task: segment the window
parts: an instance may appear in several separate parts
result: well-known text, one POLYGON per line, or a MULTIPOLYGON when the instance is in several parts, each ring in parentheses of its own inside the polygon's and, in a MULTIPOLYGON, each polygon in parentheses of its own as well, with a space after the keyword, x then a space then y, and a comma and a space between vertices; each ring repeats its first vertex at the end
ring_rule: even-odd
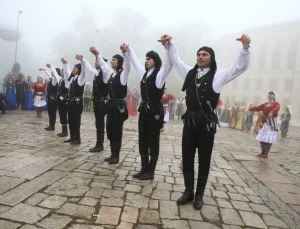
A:
POLYGON ((289 42, 289 45, 287 55, 287 69, 290 70, 295 70, 295 67, 297 55, 298 44, 298 40, 293 40, 289 42))
POLYGON ((290 91, 291 93, 293 86, 293 80, 289 79, 287 79, 286 81, 285 79, 284 90, 286 91, 290 91))
POLYGON ((276 42, 274 48, 273 47, 272 60, 272 70, 275 71, 280 69, 280 61, 282 50, 282 44, 278 42, 276 42))
POLYGON ((259 61, 258 65, 258 69, 261 71, 265 70, 266 66, 267 49, 267 45, 265 44, 263 44, 260 49, 258 60, 259 61))
POLYGON ((244 78, 243 83, 244 90, 249 90, 250 88, 250 79, 245 79, 244 78))
POLYGON ((271 79, 269 82, 269 91, 274 91, 272 90, 276 91, 278 87, 278 79, 271 79))
POLYGON ((256 79, 256 86, 255 90, 262 89, 263 88, 264 80, 262 79, 256 79))

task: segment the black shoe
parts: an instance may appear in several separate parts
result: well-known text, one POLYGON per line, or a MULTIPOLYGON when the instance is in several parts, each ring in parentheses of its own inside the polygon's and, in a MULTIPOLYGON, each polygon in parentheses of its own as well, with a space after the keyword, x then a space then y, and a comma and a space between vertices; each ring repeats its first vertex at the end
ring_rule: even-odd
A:
POLYGON ((153 180, 154 178, 154 173, 151 173, 147 172, 145 173, 139 177, 139 180, 153 180))
POLYGON ((69 139, 64 141, 64 143, 69 143, 73 141, 72 137, 71 139, 70 137, 69 139))
POLYGON ((54 131, 56 129, 53 127, 49 127, 44 129, 47 131, 54 131))
POLYGON ((118 164, 119 162, 119 157, 117 156, 112 156, 110 160, 107 162, 110 164, 118 164))
POLYGON ((193 205, 195 209, 200 210, 202 207, 204 203, 203 201, 203 197, 207 181, 208 177, 206 176, 198 176, 197 188, 195 198, 194 203, 193 205))
POLYGON ((142 168, 141 168, 140 172, 137 173, 132 176, 135 178, 139 178, 139 177, 147 172, 147 169, 149 164, 149 160, 148 151, 147 154, 142 154, 141 157, 141 164, 142 168))
POLYGON ((79 139, 75 139, 71 141, 71 145, 77 145, 81 144, 81 141, 79 139))
POLYGON ((134 178, 138 178, 142 176, 142 175, 146 173, 147 169, 147 167, 142 167, 140 171, 140 172, 137 173, 133 175, 134 178))
POLYGON ((194 199, 194 194, 192 190, 185 190, 184 194, 177 200, 177 205, 183 205, 193 201, 194 199))
POLYGON ((100 144, 96 143, 95 147, 94 147, 90 149, 89 148, 89 152, 99 152, 103 151, 104 147, 103 148, 103 144, 100 144))
POLYGON ((108 162, 109 161, 112 159, 112 155, 109 157, 104 159, 104 161, 108 162))

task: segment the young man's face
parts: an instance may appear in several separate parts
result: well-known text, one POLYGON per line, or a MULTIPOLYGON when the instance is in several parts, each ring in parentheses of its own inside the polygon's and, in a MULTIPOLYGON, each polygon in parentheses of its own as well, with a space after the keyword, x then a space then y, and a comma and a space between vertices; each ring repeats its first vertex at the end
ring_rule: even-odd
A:
POLYGON ((203 50, 202 50, 198 52, 197 57, 197 64, 199 68, 209 68, 211 63, 211 55, 207 52, 203 50))
POLYGON ((145 61, 145 65, 147 69, 151 69, 155 67, 155 63, 153 59, 148 57, 146 57, 145 61))

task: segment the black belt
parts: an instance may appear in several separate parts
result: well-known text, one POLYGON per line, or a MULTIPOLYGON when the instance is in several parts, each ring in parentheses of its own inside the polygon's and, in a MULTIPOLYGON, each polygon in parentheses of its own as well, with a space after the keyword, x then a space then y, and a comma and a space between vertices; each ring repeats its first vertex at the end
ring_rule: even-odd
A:
POLYGON ((108 104, 111 106, 115 106, 119 107, 126 106, 127 103, 126 102, 124 99, 114 99, 110 98, 108 101, 108 104))
POLYGON ((190 128, 192 122, 193 126, 202 125, 206 125, 208 131, 210 131, 210 128, 216 129, 216 125, 219 125, 219 121, 217 116, 215 112, 207 113, 191 111, 192 110, 188 110, 182 115, 182 119, 184 119, 187 123, 190 128))
POLYGON ((104 97, 93 97, 93 99, 92 99, 94 103, 101 104, 107 104, 109 100, 110 99, 106 96, 104 97))

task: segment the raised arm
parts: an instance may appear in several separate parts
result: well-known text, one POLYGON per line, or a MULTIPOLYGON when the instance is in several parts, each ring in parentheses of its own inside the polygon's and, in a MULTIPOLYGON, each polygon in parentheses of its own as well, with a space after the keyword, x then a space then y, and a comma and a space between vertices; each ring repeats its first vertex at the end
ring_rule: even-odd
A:
POLYGON ((47 67, 50 67, 52 74, 54 77, 53 76, 53 81, 55 81, 55 86, 57 82, 58 84, 62 78, 63 77, 59 76, 54 65, 50 64, 47 64, 47 67))
MULTIPOLYGON (((51 72, 50 72, 45 69, 41 69, 43 68, 39 69, 40 71, 44 71, 49 78, 53 77, 52 76, 51 72)), ((56 80, 52 80, 52 84, 54 87, 57 83, 57 81, 56 80)))
POLYGON ((266 104, 260 104, 262 105, 252 107, 247 110, 251 111, 262 111, 265 105, 266 104))
POLYGON ((274 108, 269 112, 271 113, 277 113, 280 109, 280 104, 277 102, 274 103, 274 108))
POLYGON ((136 70, 141 79, 142 79, 146 71, 145 68, 145 66, 142 66, 137 57, 136 54, 130 45, 127 48, 127 52, 125 53, 125 57, 128 56, 130 61, 136 70))
POLYGON ((123 70, 120 76, 120 81, 122 85, 126 85, 128 80, 130 69, 131 65, 130 64, 130 59, 128 55, 125 55, 124 58, 123 66, 123 70))
POLYGON ((85 82, 86 70, 84 66, 83 65, 83 60, 82 62, 83 56, 84 55, 78 54, 76 55, 76 59, 81 61, 82 68, 81 69, 81 73, 78 78, 78 84, 79 86, 83 86, 85 82))
POLYGON ((62 63, 63 63, 64 79, 65 83, 65 87, 68 89, 70 86, 70 81, 68 80, 71 74, 72 73, 68 63, 64 58, 61 58, 62 63))
POLYGON ((175 69, 182 78, 184 81, 186 77, 188 72, 193 68, 189 66, 182 61, 179 55, 179 53, 176 46, 174 39, 172 39, 168 42, 170 43, 167 45, 169 57, 175 69))
POLYGON ((165 64, 164 68, 160 69, 160 70, 157 75, 156 80, 156 87, 160 89, 162 88, 165 82, 167 77, 169 74, 173 66, 171 60, 170 62, 169 53, 168 55, 169 51, 166 47, 165 50, 165 64))
POLYGON ((82 64, 86 70, 86 73, 90 73, 90 74, 94 75, 98 74, 97 70, 93 68, 92 67, 91 65, 86 58, 83 57, 82 60, 82 64))
POLYGON ((215 75, 213 83, 213 88, 216 93, 220 93, 223 86, 231 81, 236 78, 244 72, 245 72, 249 65, 250 59, 250 55, 249 44, 251 40, 249 36, 243 34, 240 38, 236 39, 242 42, 243 46, 243 47, 236 61, 232 67, 222 70, 218 70, 215 75))

